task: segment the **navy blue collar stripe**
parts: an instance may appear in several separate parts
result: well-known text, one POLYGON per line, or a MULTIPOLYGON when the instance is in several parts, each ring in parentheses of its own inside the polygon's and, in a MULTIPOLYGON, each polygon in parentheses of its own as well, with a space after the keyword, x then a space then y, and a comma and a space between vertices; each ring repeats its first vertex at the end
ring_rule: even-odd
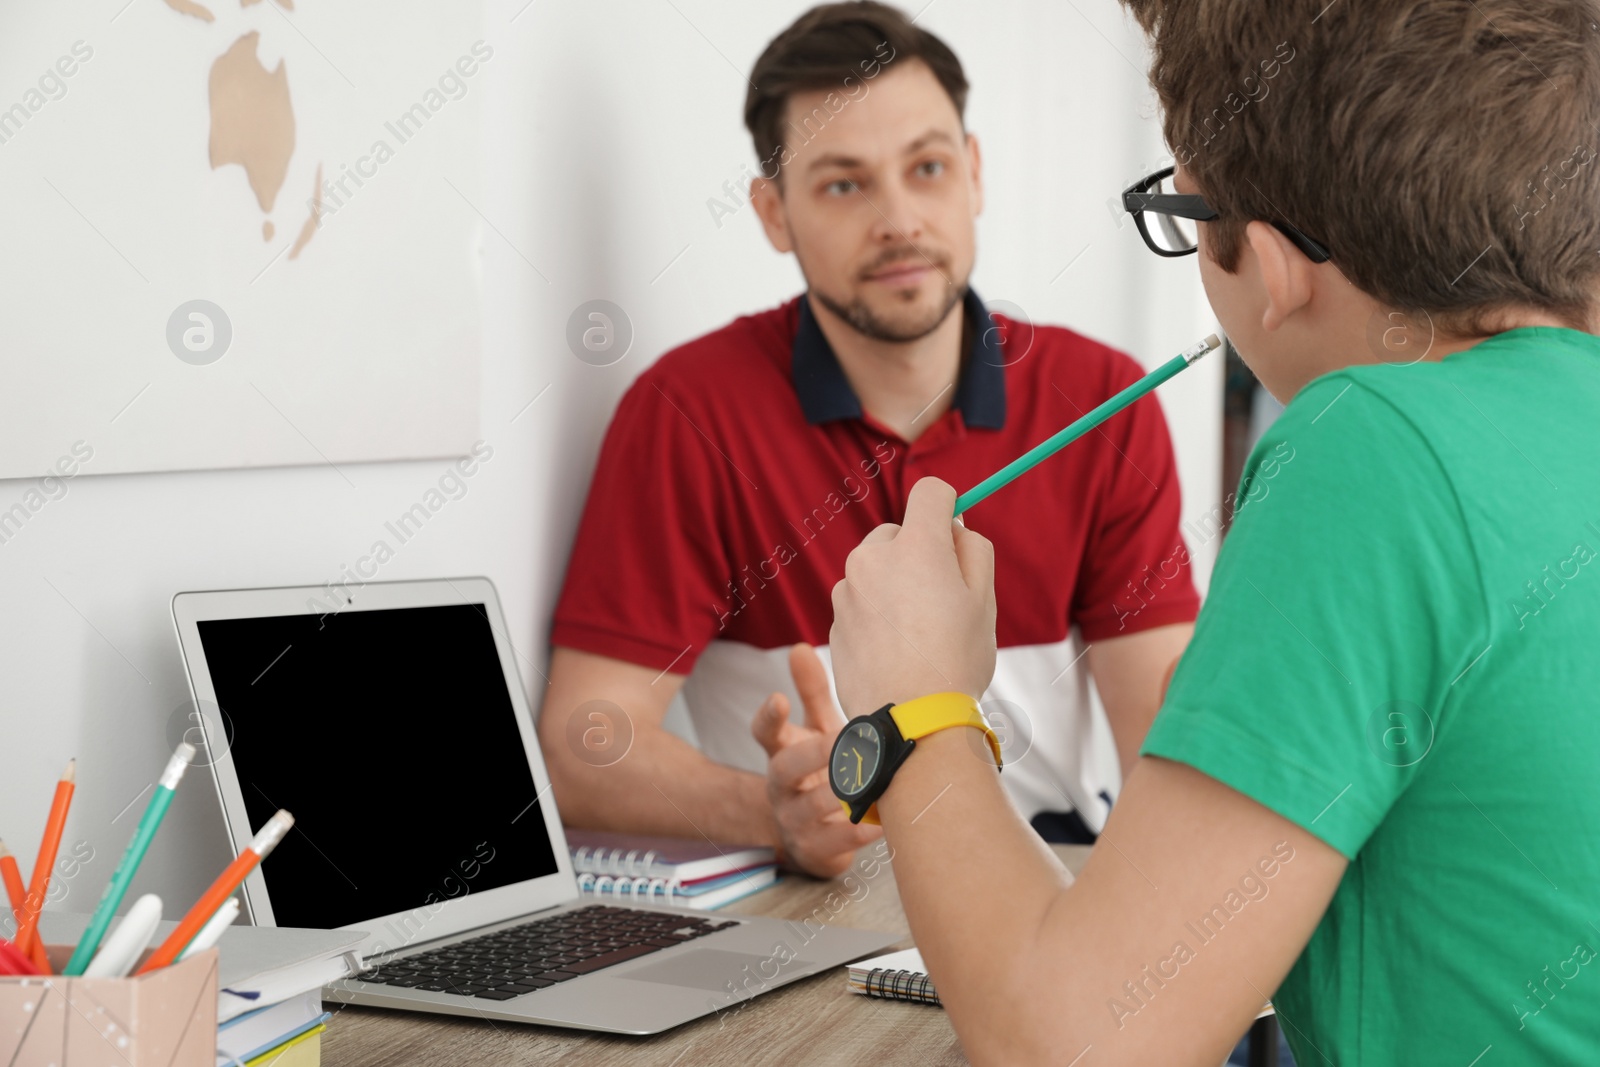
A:
MULTIPOLYGON (((968 427, 1004 428, 1006 414, 1006 389, 1004 361, 999 342, 1000 332, 978 295, 969 286, 963 304, 970 347, 964 355, 953 402, 968 427)), ((803 294, 799 302, 799 320, 792 353, 792 381, 808 423, 813 425, 832 420, 862 417, 862 408, 834 352, 813 315, 808 296, 803 294)))

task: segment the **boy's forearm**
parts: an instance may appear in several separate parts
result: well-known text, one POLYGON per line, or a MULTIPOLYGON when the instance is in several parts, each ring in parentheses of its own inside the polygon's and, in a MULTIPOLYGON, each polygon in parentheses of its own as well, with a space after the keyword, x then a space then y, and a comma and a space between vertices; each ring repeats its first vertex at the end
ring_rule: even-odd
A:
MULTIPOLYGON (((1041 1035, 1023 1033, 1006 1021, 1019 1016, 1019 999, 1029 987, 1028 960, 1039 953, 1066 951, 1066 946, 1039 945, 1042 924, 1053 903, 1072 882, 1072 876, 1012 807, 985 746, 973 743, 972 730, 957 728, 921 737, 877 806, 892 852, 896 881, 912 934, 966 1051, 975 1062, 1026 1062, 1041 1035)), ((1066 990, 1056 990, 1051 1002, 1060 1005, 1069 999, 1066 990)), ((1034 1018, 1030 1022, 1042 1031, 1049 1020, 1034 1018)))
POLYGON ((765 777, 714 762, 683 740, 658 727, 638 727, 628 754, 613 764, 597 768, 570 757, 549 763, 564 821, 571 827, 708 839, 726 844, 777 845, 779 835, 767 796, 765 777))

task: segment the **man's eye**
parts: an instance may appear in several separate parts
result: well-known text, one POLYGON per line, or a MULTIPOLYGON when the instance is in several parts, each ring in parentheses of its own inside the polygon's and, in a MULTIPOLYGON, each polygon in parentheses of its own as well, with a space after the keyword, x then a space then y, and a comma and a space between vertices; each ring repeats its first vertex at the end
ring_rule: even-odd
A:
POLYGON ((836 196, 843 196, 855 191, 857 186, 851 179, 839 179, 828 183, 825 187, 825 193, 836 196))
POLYGON ((936 177, 944 172, 945 166, 944 162, 940 160, 930 160, 924 162, 919 165, 918 170, 924 177, 936 177))

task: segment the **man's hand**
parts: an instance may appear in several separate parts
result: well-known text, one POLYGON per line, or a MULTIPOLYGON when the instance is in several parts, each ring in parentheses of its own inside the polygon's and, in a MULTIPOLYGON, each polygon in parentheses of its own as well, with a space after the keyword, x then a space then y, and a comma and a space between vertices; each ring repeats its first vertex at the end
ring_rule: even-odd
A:
POLYGON ((853 825, 828 784, 827 764, 835 738, 846 722, 833 701, 825 669, 813 648, 803 642, 790 648, 790 670, 803 705, 805 726, 789 722, 790 702, 782 693, 772 693, 752 722, 752 733, 768 754, 767 792, 777 822, 786 860, 796 867, 818 877, 831 878, 843 872, 852 863, 855 851, 882 836, 881 827, 853 825))
POLYGON ((833 588, 834 621, 830 637, 835 682, 842 706, 852 715, 866 714, 886 703, 905 701, 936 692, 965 692, 980 701, 992 678, 996 660, 993 544, 954 519, 955 489, 932 477, 920 480, 909 493, 904 524, 883 524, 873 530, 847 558, 844 578, 833 588))

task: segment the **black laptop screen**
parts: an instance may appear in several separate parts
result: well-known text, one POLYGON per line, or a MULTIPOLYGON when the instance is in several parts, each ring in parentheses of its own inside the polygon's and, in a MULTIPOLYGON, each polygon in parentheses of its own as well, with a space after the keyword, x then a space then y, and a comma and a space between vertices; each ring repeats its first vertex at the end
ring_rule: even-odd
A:
POLYGON ((197 622, 197 626, 253 833, 281 807, 292 813, 297 823, 261 866, 277 925, 332 929, 410 910, 554 873, 558 868, 484 605, 466 604, 197 622))

